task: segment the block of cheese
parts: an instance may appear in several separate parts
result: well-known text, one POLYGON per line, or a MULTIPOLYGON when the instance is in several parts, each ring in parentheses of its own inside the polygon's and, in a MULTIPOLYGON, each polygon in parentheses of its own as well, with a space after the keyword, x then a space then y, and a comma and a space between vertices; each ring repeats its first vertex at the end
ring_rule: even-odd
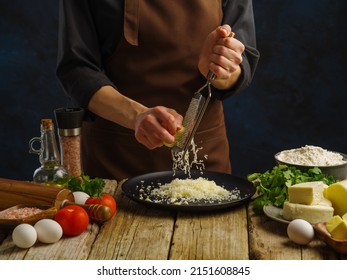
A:
POLYGON ((324 189, 328 186, 321 181, 317 181, 313 182, 307 182, 296 184, 293 185, 288 187, 288 199, 290 203, 296 203, 308 205, 317 205, 320 203, 324 196, 323 195, 324 189))
POLYGON ((343 220, 346 221, 347 224, 347 211, 342 217, 343 220))
POLYGON ((326 223, 326 227, 329 232, 333 238, 341 240, 347 240, 347 224, 339 215, 335 215, 326 223))
POLYGON ((331 202, 327 199, 323 198, 319 204, 315 205, 309 205, 294 203, 287 201, 284 203, 282 213, 283 218, 287 220, 302 219, 312 224, 329 221, 333 216, 334 212, 334 208, 331 206, 331 202))
POLYGON ((336 215, 343 216, 346 212, 347 214, 347 180, 344 180, 330 185, 329 186, 326 191, 326 198, 330 200, 334 209, 334 215, 336 215))

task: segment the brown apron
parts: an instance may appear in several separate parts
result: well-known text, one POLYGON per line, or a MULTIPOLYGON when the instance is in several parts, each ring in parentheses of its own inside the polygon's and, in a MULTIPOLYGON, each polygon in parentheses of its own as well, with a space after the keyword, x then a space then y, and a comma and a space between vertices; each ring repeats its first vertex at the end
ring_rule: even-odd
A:
MULTIPOLYGON (((200 49, 207 35, 221 23, 222 19, 221 0, 177 0, 173 1, 153 0, 134 0, 125 2, 124 36, 114 54, 106 61, 105 66, 106 73, 121 93, 149 107, 160 105, 172 108, 184 116, 193 93, 205 83, 205 79, 200 73, 197 67, 200 49)), ((82 132, 82 162, 84 172, 92 177, 113 178, 118 180, 156 171, 172 170, 173 163, 170 150, 166 147, 149 150, 135 139, 134 131, 123 127, 99 117, 93 122, 84 122, 82 132)), ((204 158, 205 170, 230 173, 229 147, 225 128, 222 102, 212 99, 194 139, 198 147, 204 147, 199 153, 199 159, 204 158), (207 160, 203 157, 208 154, 207 160)))

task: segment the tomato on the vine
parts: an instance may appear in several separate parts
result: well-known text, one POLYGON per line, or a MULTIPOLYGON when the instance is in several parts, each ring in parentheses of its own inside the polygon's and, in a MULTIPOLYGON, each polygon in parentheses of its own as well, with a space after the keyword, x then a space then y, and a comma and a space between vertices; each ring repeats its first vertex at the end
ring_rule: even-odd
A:
POLYGON ((85 204, 99 204, 110 207, 111 212, 111 217, 113 217, 116 212, 116 202, 113 196, 105 193, 103 194, 102 194, 101 198, 97 197, 90 197, 86 200, 85 204))
POLYGON ((55 216, 55 220, 59 223, 62 228, 65 235, 71 236, 75 236, 81 234, 88 226, 89 222, 89 218, 88 214, 85 209, 84 210, 81 206, 75 205, 70 205, 60 209, 55 216))

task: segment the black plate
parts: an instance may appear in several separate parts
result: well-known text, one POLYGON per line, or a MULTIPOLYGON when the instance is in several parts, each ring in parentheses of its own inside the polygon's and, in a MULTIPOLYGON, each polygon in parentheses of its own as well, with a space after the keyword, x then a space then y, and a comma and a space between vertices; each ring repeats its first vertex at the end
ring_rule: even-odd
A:
MULTIPOLYGON (((199 211, 223 209, 233 207, 245 203, 252 197, 255 192, 255 188, 252 183, 244 179, 227 174, 214 172, 195 172, 191 172, 191 180, 200 177, 215 181, 217 185, 222 186, 229 191, 233 191, 237 188, 240 192, 240 199, 230 200, 226 200, 219 202, 214 202, 212 203, 203 201, 199 202, 193 202, 186 204, 171 204, 166 201, 160 202, 148 201, 143 198, 143 190, 148 195, 151 189, 157 188, 162 184, 170 183, 174 178, 184 179, 188 178, 188 175, 182 172, 176 172, 175 174, 171 171, 150 173, 134 177, 129 179, 122 184, 122 190, 132 200, 152 206, 181 211, 199 211), (149 189, 143 187, 149 186, 149 189)), ((153 200, 151 196, 148 197, 153 200)))

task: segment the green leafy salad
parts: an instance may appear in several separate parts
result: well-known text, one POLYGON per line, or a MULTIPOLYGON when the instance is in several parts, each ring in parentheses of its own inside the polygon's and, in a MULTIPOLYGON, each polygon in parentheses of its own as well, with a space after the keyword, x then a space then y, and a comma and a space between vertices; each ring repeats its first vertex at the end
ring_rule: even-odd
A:
POLYGON ((288 196, 288 187, 295 184, 314 181, 322 181, 326 184, 329 185, 336 182, 336 180, 333 176, 325 174, 317 167, 311 168, 306 173, 294 167, 283 165, 279 165, 263 173, 252 173, 247 176, 247 180, 253 183, 257 190, 258 197, 253 200, 253 206, 254 212, 258 214, 262 212, 263 206, 267 205, 270 203, 277 207, 282 207, 288 196))

